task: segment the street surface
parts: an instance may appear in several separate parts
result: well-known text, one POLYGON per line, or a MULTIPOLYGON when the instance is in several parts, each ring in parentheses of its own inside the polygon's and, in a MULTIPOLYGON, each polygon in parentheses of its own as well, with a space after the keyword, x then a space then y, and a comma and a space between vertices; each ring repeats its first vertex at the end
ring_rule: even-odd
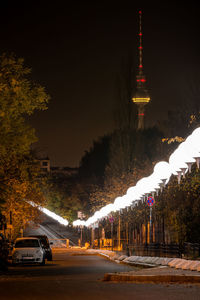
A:
POLYGON ((69 239, 69 245, 71 246, 78 245, 78 240, 80 237, 80 235, 75 234, 75 232, 71 229, 70 228, 60 224, 47 216, 43 215, 43 220, 39 225, 38 223, 36 227, 34 224, 30 224, 30 226, 26 228, 24 232, 24 236, 39 235, 46 235, 50 241, 55 245, 52 246, 57 247, 62 246, 63 242, 65 245, 67 241, 62 239, 69 239))
POLYGON ((62 249, 56 249, 53 254, 53 261, 48 263, 44 266, 25 266, 9 267, 7 275, 0 275, 0 300, 42 300, 46 299, 51 300, 56 300, 60 299, 65 300, 101 300, 126 300, 132 299, 151 300, 156 299, 163 300, 167 299, 174 300, 184 299, 195 300, 200 300, 200 286, 196 285, 168 284, 140 284, 130 283, 108 282, 102 281, 105 273, 114 272, 125 272, 133 269, 133 267, 116 263, 99 256, 89 255, 83 250, 75 248, 70 250, 62 249))

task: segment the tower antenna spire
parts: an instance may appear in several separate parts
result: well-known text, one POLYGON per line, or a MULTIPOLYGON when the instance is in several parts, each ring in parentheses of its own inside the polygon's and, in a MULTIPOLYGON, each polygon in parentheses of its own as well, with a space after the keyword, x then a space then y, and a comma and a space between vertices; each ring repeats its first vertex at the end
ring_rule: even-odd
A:
POLYGON ((138 74, 136 77, 136 92, 132 98, 132 100, 138 107, 138 129, 144 129, 144 119, 145 105, 149 103, 151 99, 146 88, 146 78, 144 74, 143 73, 143 42, 142 23, 142 12, 143 11, 139 10, 139 48, 138 46, 139 54, 139 67, 138 74))
POLYGON ((140 9, 139 14, 139 73, 142 74, 143 62, 143 47, 142 34, 143 36, 142 31, 142 12, 140 9))

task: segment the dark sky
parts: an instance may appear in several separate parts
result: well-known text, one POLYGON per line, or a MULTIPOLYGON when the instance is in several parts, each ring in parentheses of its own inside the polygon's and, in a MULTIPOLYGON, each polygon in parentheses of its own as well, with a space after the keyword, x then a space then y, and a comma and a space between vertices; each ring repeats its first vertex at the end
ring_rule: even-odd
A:
POLYGON ((144 63, 144 69, 148 82, 148 86, 151 92, 152 102, 149 106, 147 118, 149 123, 165 118, 168 110, 173 108, 182 107, 186 101, 190 101, 193 90, 193 86, 198 87, 200 76, 200 46, 198 5, 190 6, 174 4, 165 4, 158 6, 138 6, 136 1, 128 2, 124 1, 118 4, 111 1, 105 2, 69 1, 30 1, 1 1, 0 8, 0 30, 1 34, 0 43, 1 52, 14 52, 17 56, 25 58, 25 64, 32 68, 32 78, 44 86, 51 97, 48 110, 44 112, 38 112, 29 120, 35 128, 39 140, 38 147, 50 157, 52 165, 77 167, 84 151, 88 150, 94 140, 103 135, 112 131, 114 126, 113 115, 115 104, 116 75, 121 71, 122 62, 127 61, 131 54, 137 63, 136 51, 136 44, 138 20, 138 11, 141 7, 143 11, 144 63))

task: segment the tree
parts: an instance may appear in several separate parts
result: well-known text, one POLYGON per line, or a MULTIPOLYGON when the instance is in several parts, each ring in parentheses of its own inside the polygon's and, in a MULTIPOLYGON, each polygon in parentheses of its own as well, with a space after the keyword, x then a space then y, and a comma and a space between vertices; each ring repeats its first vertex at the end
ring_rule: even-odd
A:
POLYGON ((54 174, 48 175, 45 180, 42 186, 42 192, 46 200, 46 206, 48 209, 65 218, 70 222, 77 218, 77 211, 83 211, 83 205, 81 197, 82 190, 80 184, 78 184, 76 176, 70 177, 62 173, 58 173, 54 174))
POLYGON ((15 239, 18 235, 21 228, 22 230, 30 221, 35 222, 39 221, 40 214, 37 208, 29 204, 27 200, 32 201, 37 205, 43 206, 45 202, 44 198, 37 183, 29 181, 20 181, 16 179, 11 179, 7 184, 7 189, 5 194, 6 198, 5 205, 4 203, 3 210, 4 214, 8 222, 13 225, 13 234, 11 238, 15 239))
POLYGON ((93 144, 89 151, 86 151, 80 162, 79 172, 80 178, 86 180, 86 178, 89 178, 90 183, 92 182, 95 184, 99 184, 99 185, 103 184, 103 183, 105 172, 106 165, 108 164, 108 156, 110 139, 110 135, 104 135, 104 136, 93 142, 93 144))
POLYGON ((1 141, 0 148, 0 158, 1 160, 8 157, 12 157, 18 155, 22 155, 29 153, 31 144, 37 140, 33 129, 26 123, 26 117, 34 113, 35 110, 46 110, 49 97, 46 93, 44 88, 30 80, 29 76, 31 71, 29 68, 24 67, 24 62, 22 58, 17 58, 13 55, 8 56, 4 53, 0 58, 0 137, 1 141))
POLYGON ((24 60, 21 58, 17 58, 13 55, 8 55, 4 54, 0 56, 0 141, 0 184, 1 196, 0 203, 4 212, 7 217, 12 213, 16 234, 19 228, 19 224, 24 225, 29 221, 35 219, 38 212, 27 203, 26 199, 34 201, 38 204, 44 204, 44 199, 40 192, 37 181, 37 173, 38 167, 31 153, 30 148, 31 144, 37 140, 35 134, 34 129, 29 126, 26 119, 37 110, 46 110, 49 97, 46 93, 44 88, 30 80, 30 69, 24 66, 24 60))

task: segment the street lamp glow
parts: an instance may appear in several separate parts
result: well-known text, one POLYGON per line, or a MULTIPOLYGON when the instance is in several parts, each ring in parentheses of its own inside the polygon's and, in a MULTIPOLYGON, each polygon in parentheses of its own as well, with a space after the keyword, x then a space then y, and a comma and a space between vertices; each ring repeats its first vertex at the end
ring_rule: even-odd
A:
POLYGON ((65 219, 51 211, 41 206, 36 204, 32 201, 25 201, 28 203, 34 207, 35 207, 39 210, 43 212, 45 214, 49 216, 53 219, 57 221, 61 224, 67 226, 68 226, 69 222, 65 219))
POLYGON ((121 205, 122 197, 117 197, 114 202, 113 205, 114 203, 114 208, 113 206, 115 212, 116 211, 117 211, 121 209, 121 205))
POLYGON ((173 174, 176 175, 180 172, 182 172, 181 168, 182 169, 183 169, 187 170, 188 168, 187 164, 184 161, 184 156, 183 152, 178 150, 177 148, 172 154, 169 159, 169 163, 173 174))
POLYGON ((172 174, 171 169, 169 163, 168 163, 164 161, 160 161, 162 162, 158 162, 154 167, 154 171, 153 173, 155 178, 157 178, 157 179, 162 181, 163 180, 168 181, 172 174))
POLYGON ((126 194, 131 197, 132 197, 133 200, 131 201, 139 200, 142 196, 141 192, 139 190, 136 186, 132 186, 134 187, 131 187, 128 189, 126 194))
POLYGON ((109 204, 105 206, 100 209, 100 210, 102 217, 104 217, 108 215, 112 212, 114 208, 114 204, 109 204))
POLYGON ((194 163, 196 159, 198 167, 200 163, 200 127, 195 129, 191 135, 182 143, 179 146, 172 154, 169 158, 169 163, 162 161, 156 164, 154 168, 153 172, 150 176, 140 179, 135 186, 129 188, 124 196, 116 198, 113 204, 109 204, 96 213, 85 222, 85 226, 91 226, 91 224, 96 223, 99 218, 104 217, 113 211, 114 212, 131 205, 135 202, 135 203, 141 199, 143 195, 150 193, 154 191, 158 191, 160 187, 168 182, 172 174, 179 176, 179 182, 181 177, 181 174, 185 175, 185 173, 188 169, 190 164, 194 163))
POLYGON ((74 220, 73 225, 74 227, 79 226, 85 226, 85 221, 83 220, 79 220, 79 219, 75 221, 74 220))

